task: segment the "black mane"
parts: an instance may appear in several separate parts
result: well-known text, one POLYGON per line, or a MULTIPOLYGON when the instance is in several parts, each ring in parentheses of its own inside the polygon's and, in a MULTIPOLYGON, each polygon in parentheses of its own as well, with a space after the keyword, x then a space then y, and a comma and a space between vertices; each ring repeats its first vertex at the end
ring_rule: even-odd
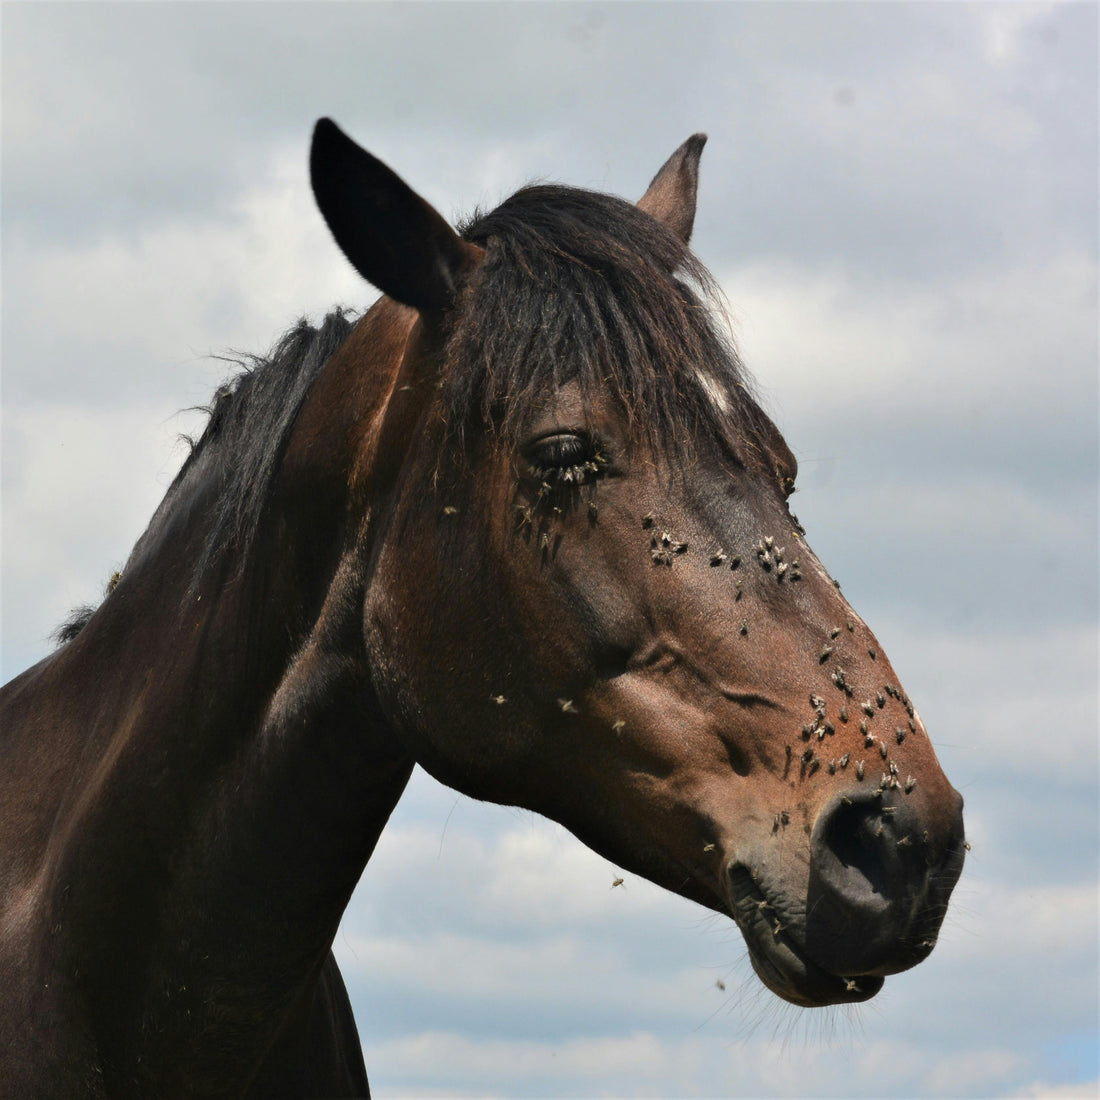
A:
POLYGON ((65 620, 50 633, 49 638, 59 646, 63 645, 77 636, 91 619, 97 609, 93 604, 83 604, 73 609, 65 620))
POLYGON ((674 449, 698 433, 716 434, 733 447, 756 441, 761 415, 734 347, 714 322, 720 295, 708 271, 674 233, 627 201, 608 195, 560 186, 540 185, 524 188, 488 214, 477 214, 459 229, 464 238, 487 249, 457 309, 456 325, 449 344, 445 396, 447 420, 459 436, 472 424, 496 424, 505 443, 512 443, 520 425, 547 392, 575 379, 585 394, 611 389, 641 436, 674 449))
POLYGON ((354 326, 344 309, 338 309, 328 314, 316 329, 303 318, 281 338, 267 357, 247 357, 241 364, 243 369, 215 393, 207 426, 177 476, 166 501, 196 463, 209 456, 218 484, 216 515, 193 575, 197 580, 214 560, 231 548, 244 550, 252 540, 269 497, 282 454, 300 409, 319 370, 344 341, 354 326))
MULTIPOLYGON (((344 308, 330 312, 316 329, 303 319, 282 336, 267 356, 245 356, 232 360, 240 368, 237 374, 219 387, 206 410, 209 418, 199 439, 191 443, 191 452, 170 486, 158 512, 169 506, 188 474, 203 460, 209 461, 217 485, 215 517, 192 573, 196 585, 210 565, 228 549, 246 547, 251 542, 268 499, 283 450, 301 406, 320 368, 344 341, 354 325, 344 308)), ((77 636, 98 609, 90 604, 75 608, 51 636, 61 646, 77 636)), ((139 554, 144 535, 130 556, 139 554)))

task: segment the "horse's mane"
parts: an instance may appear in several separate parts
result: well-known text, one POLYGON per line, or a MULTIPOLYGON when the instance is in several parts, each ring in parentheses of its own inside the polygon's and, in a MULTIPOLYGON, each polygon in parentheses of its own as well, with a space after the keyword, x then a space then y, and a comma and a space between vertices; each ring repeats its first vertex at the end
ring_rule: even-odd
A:
POLYGON ((193 574, 197 580, 213 560, 230 547, 247 547, 254 535, 270 495, 282 455, 300 409, 319 370, 347 338, 353 326, 346 310, 338 309, 328 314, 316 329, 303 319, 282 336, 268 356, 244 356, 237 359, 241 370, 217 390, 208 408, 209 418, 203 432, 177 476, 166 501, 196 463, 208 456, 218 485, 216 514, 193 574))
MULTIPOLYGON (((345 309, 335 309, 316 328, 303 318, 284 334, 266 356, 240 354, 228 359, 237 365, 237 372, 217 389, 209 405, 202 407, 209 417, 198 441, 187 438, 191 449, 157 512, 170 507, 188 475, 204 460, 209 463, 206 475, 217 481, 215 516, 192 574, 196 584, 211 563, 230 547, 247 546, 252 540, 270 495, 280 460, 298 412, 320 368, 341 345, 354 326, 345 309)), ((59 645, 76 638, 98 608, 85 604, 75 609, 51 636, 59 645)), ((140 551, 140 539, 133 553, 140 551)))
POLYGON ((575 380, 585 395, 609 391, 621 403, 639 434, 666 449, 677 449, 698 434, 717 435, 736 450, 755 449, 761 413, 731 339, 725 335, 720 291, 703 265, 674 233, 629 202, 610 195, 559 186, 540 185, 523 188, 490 213, 476 214, 459 229, 464 238, 487 249, 459 305, 445 372, 444 415, 458 436, 470 425, 494 424, 508 445, 539 402, 554 388, 575 380))
POLYGON ((91 619, 98 607, 90 604, 83 604, 73 609, 62 623, 52 631, 49 637, 60 646, 74 639, 91 619))

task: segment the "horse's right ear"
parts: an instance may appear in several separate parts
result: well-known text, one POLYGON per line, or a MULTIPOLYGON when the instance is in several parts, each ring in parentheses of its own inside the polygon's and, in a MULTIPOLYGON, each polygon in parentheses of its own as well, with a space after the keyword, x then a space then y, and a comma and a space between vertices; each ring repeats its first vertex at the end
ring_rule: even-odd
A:
POLYGON ((430 314, 442 312, 452 301, 462 274, 478 262, 483 250, 462 240, 443 217, 389 168, 346 136, 332 120, 323 117, 314 128, 310 158, 311 184, 317 204, 336 241, 356 270, 369 282, 398 301, 430 314))

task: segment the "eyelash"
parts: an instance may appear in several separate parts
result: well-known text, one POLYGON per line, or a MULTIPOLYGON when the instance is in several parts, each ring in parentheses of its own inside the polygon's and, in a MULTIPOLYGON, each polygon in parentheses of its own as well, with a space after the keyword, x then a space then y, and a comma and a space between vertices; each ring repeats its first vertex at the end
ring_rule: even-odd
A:
POLYGON ((586 483, 600 474, 607 463, 594 441, 587 436, 573 433, 562 433, 542 440, 532 448, 526 457, 533 474, 545 483, 560 486, 569 484, 578 485, 586 483))

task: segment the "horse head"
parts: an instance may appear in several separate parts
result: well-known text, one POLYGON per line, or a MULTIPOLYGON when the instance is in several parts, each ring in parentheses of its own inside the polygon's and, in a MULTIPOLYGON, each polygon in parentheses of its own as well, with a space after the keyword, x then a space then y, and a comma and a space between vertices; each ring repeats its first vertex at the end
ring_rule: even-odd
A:
MULTIPOLYGON (((962 801, 941 770, 927 732, 883 649, 813 553, 787 503, 797 474, 795 458, 757 400, 714 307, 711 279, 689 249, 703 136, 692 137, 669 159, 638 204, 563 187, 531 186, 457 231, 389 169, 323 119, 315 131, 310 170, 317 202, 337 242, 358 271, 385 294, 340 352, 327 386, 341 386, 351 496, 363 519, 358 548, 362 629, 372 689, 395 741, 439 780, 471 796, 535 810, 559 822, 614 863, 735 919, 758 975, 778 995, 800 1006, 859 1001, 930 954, 963 860, 962 801), (372 380, 381 357, 364 353, 368 338, 394 350, 393 365, 372 380)), ((324 446, 323 401, 310 394, 288 459, 324 446)))

